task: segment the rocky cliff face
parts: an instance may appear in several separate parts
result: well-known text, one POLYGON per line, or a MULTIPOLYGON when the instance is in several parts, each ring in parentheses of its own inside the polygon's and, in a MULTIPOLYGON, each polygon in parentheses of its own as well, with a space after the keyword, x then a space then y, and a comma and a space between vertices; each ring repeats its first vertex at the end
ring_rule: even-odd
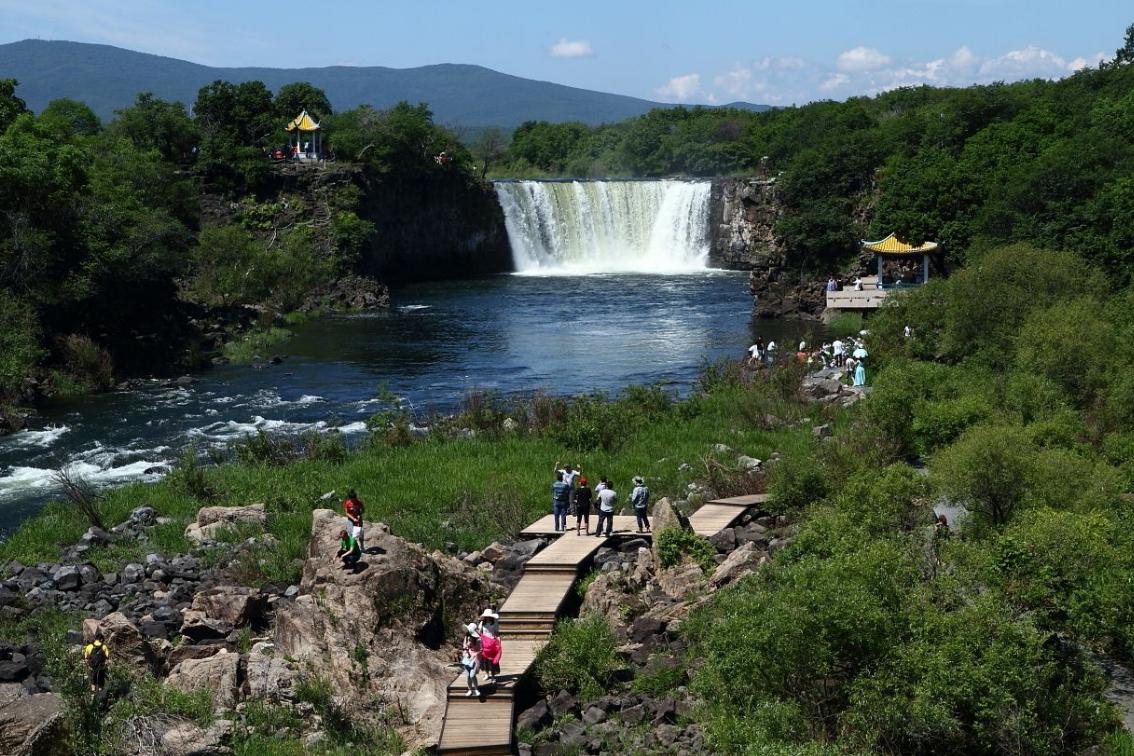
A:
POLYGON ((754 310, 758 317, 794 316, 808 318, 820 318, 825 307, 825 281, 802 276, 788 269, 786 244, 776 233, 775 227, 785 211, 778 195, 776 178, 723 178, 713 180, 711 198, 712 228, 710 262, 714 266, 732 270, 748 270, 754 310))
POLYGON ((512 259, 502 211, 492 186, 477 183, 453 171, 410 177, 364 173, 359 175, 358 184, 364 193, 360 215, 375 224, 377 232, 363 253, 363 272, 390 283, 469 277, 511 271, 512 259))
POLYGON ((783 211, 777 196, 775 179, 727 178, 712 181, 710 205, 712 215, 710 261, 714 266, 734 270, 762 270, 774 267, 782 261, 782 245, 773 230, 783 211))
MULTIPOLYGON (((276 229, 298 224, 310 224, 314 231, 314 243, 321 249, 329 249, 338 243, 332 219, 339 210, 350 209, 375 228, 363 245, 354 272, 391 284, 487 275, 512 270, 512 259, 502 212, 491 185, 482 184, 454 170, 405 175, 394 173, 382 174, 365 167, 347 163, 333 163, 326 166, 277 165, 257 198, 274 215, 266 224, 276 229)), ((249 215, 243 204, 215 196, 201 198, 204 225, 221 225, 249 215)))

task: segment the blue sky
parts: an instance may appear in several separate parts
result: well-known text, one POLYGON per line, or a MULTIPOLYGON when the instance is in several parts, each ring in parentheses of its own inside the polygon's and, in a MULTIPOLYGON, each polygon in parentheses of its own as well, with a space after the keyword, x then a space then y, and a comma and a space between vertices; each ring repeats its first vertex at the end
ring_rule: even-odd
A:
POLYGON ((0 44, 30 37, 104 43, 214 65, 292 67, 342 64, 407 67, 446 62, 472 63, 521 76, 670 102, 729 102, 737 99, 778 105, 872 93, 911 83, 954 85, 1034 77, 1056 78, 1114 53, 1134 15, 1134 3, 1115 0, 830 0, 597 1, 427 0, 388 3, 381 0, 271 0, 0 0, 0 44))

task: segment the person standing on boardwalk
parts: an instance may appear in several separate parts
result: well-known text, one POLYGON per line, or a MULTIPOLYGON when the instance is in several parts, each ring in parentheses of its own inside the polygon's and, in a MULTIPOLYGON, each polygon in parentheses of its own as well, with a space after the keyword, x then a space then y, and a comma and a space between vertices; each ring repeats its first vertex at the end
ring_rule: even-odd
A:
POLYGON ((357 539, 360 550, 364 548, 363 543, 363 516, 365 508, 355 489, 348 489, 347 496, 343 503, 344 511, 352 529, 351 532, 353 537, 357 539))
POLYGON ((635 487, 632 492, 630 497, 630 501, 634 509, 637 522, 637 532, 641 533, 646 532, 650 532, 650 525, 647 514, 648 507, 650 496, 650 490, 644 485, 644 480, 642 476, 635 476, 633 480, 635 487))
POLYGON ((556 532, 565 532, 567 512, 570 499, 570 485, 563 480, 563 471, 556 471, 556 481, 552 484, 552 509, 554 521, 554 528, 556 532))
POLYGON ((613 529, 614 506, 617 499, 617 494, 611 486, 608 480, 604 477, 602 481, 602 489, 597 491, 598 505, 598 519, 595 536, 601 538, 604 520, 606 524, 606 535, 611 536, 613 529))
POLYGON ((578 483, 578 487, 575 493, 575 502, 576 534, 580 535, 580 523, 583 524, 585 534, 589 534, 589 518, 592 502, 592 492, 588 485, 588 479, 584 476, 580 476, 578 483))
POLYGON ((466 674, 467 688, 466 697, 480 696, 477 680, 482 650, 481 638, 475 623, 469 623, 465 628, 465 634, 463 642, 460 663, 466 674))
POLYGON ((89 671, 90 688, 93 693, 102 689, 105 684, 106 676, 110 653, 109 649, 105 644, 104 637, 101 630, 95 632, 92 642, 84 647, 83 656, 87 664, 89 671))
POLYGON ((502 644, 499 637, 498 614, 489 608, 482 613, 478 630, 481 640, 483 665, 489 681, 493 681, 500 673, 500 661, 502 657, 502 644))
POLYGON ((563 473, 563 481, 569 485, 569 504, 568 513, 573 515, 575 503, 575 491, 578 477, 581 475, 581 470, 569 464, 564 466, 565 467, 558 471, 563 473))

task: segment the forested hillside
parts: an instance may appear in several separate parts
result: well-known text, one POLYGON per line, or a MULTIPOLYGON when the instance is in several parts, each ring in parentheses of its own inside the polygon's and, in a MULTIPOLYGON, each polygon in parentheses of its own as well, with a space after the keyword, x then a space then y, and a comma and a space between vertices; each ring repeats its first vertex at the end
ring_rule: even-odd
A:
POLYGON ((579 123, 526 122, 513 133, 508 154, 501 153, 492 174, 513 177, 567 176, 780 175, 780 195, 788 210, 778 230, 788 249, 789 267, 824 275, 852 255, 860 238, 879 238, 892 231, 909 240, 938 239, 954 262, 964 262, 968 253, 1006 242, 1028 241, 1056 249, 1071 249, 1104 266, 1115 284, 1129 280, 1134 242, 1134 69, 1134 35, 1130 34, 1112 62, 1056 82, 1039 80, 955 89, 907 87, 876 96, 758 112, 703 108, 659 110, 616 124, 592 128, 579 123))
POLYGON ((308 294, 360 269, 362 248, 375 237, 373 224, 360 217, 362 196, 348 184, 323 198, 325 219, 290 222, 301 198, 276 196, 281 168, 272 164, 268 151, 288 144, 283 126, 305 106, 332 127, 337 148, 378 181, 425 181, 443 174, 456 185, 475 188, 475 179, 466 172, 469 157, 452 134, 434 124, 428 107, 402 103, 384 112, 365 108, 333 115, 323 92, 307 84, 286 85, 274 94, 258 81, 236 85, 219 81, 200 89, 191 119, 183 106, 144 93, 106 125, 83 102, 57 99, 37 114, 29 112, 13 80, 0 80, 0 265, 0 408, 37 399, 110 388, 120 377, 148 373, 167 374, 201 364, 200 330, 248 314, 243 305, 255 305, 264 313, 296 310, 308 294), (446 149, 456 160, 440 166, 433 158, 446 149), (206 220, 202 207, 205 203, 224 212, 206 220))

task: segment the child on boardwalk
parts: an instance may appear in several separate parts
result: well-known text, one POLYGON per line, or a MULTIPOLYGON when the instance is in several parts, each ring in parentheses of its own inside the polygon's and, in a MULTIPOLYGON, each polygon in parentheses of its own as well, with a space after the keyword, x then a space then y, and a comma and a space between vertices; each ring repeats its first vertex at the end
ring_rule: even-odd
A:
POLYGON ((637 523, 637 532, 642 533, 651 531, 650 524, 647 513, 650 496, 650 490, 644 485, 644 480, 642 476, 635 476, 633 480, 635 487, 631 493, 630 500, 635 512, 637 523))
POLYGON ((481 637, 475 623, 469 623, 465 628, 466 633, 463 642, 460 663, 466 674, 467 688, 466 697, 480 696, 477 678, 480 664, 482 649, 481 637))

